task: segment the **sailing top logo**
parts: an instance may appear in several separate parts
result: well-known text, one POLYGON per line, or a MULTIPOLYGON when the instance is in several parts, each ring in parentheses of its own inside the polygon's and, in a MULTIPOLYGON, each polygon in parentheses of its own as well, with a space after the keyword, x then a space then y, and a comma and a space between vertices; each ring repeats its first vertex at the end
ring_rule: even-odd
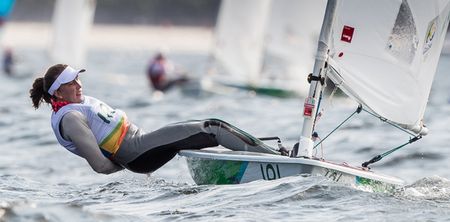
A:
POLYGON ((432 46, 433 41, 437 27, 436 20, 437 22, 437 17, 431 21, 428 26, 425 38, 423 53, 424 55, 432 46))

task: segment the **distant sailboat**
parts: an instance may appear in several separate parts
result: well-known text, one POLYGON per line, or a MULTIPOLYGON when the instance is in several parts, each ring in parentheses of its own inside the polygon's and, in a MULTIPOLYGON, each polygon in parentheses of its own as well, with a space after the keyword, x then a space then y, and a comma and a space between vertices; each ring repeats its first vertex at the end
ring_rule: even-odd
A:
POLYGON ((80 66, 84 65, 86 46, 86 40, 93 22, 96 3, 96 0, 56 0, 54 10, 52 21, 53 23, 53 33, 50 45, 50 55, 53 61, 57 63, 63 63, 72 64, 75 66, 80 66))
POLYGON ((306 96, 308 87, 307 76, 313 69, 318 39, 326 5, 326 0, 317 0, 313 1, 307 0, 272 0, 270 16, 266 29, 264 49, 265 63, 261 72, 263 79, 271 82, 265 84, 270 84, 275 87, 289 91, 301 96, 306 96))
POLYGON ((219 68, 207 78, 210 78, 213 83, 231 87, 252 90, 261 90, 271 92, 269 88, 265 88, 261 84, 261 80, 260 76, 262 64, 265 29, 270 10, 270 6, 271 0, 243 0, 239 1, 229 0, 222 0, 215 29, 215 42, 212 51, 214 62, 219 68))
MULTIPOLYGON (((319 40, 313 73, 309 78, 311 82, 308 96, 305 101, 303 111, 304 121, 300 140, 291 153, 291 157, 271 154, 248 152, 242 147, 232 151, 222 148, 180 151, 180 155, 187 157, 187 163, 194 181, 199 184, 230 184, 243 183, 255 180, 270 180, 288 176, 296 176, 320 175, 339 183, 368 187, 376 191, 386 191, 406 183, 401 179, 373 172, 369 166, 402 147, 418 140, 428 133, 423 118, 432 83, 449 23, 450 0, 383 0, 371 1, 349 0, 328 0, 319 40), (360 104, 352 115, 364 111, 405 131, 411 137, 405 143, 364 162, 361 167, 353 167, 346 164, 338 164, 326 161, 313 155, 314 147, 324 140, 313 141, 314 130, 322 93, 324 78, 331 78, 335 85, 360 104)), ((262 142, 249 135, 242 135, 254 142, 262 142)))
POLYGON ((321 19, 325 10, 326 0, 316 1, 298 0, 256 1, 248 0, 239 2, 224 0, 221 6, 215 32, 216 43, 213 48, 214 58, 223 69, 216 75, 212 76, 213 81, 231 87, 255 91, 256 93, 280 97, 303 96, 307 95, 307 76, 313 68, 315 55, 315 44, 318 40, 321 24, 321 19))

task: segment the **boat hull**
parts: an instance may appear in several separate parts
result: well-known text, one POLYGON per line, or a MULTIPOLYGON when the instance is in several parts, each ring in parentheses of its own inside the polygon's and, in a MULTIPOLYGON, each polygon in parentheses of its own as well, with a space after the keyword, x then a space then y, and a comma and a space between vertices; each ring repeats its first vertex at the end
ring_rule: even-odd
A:
POLYGON ((277 81, 269 79, 260 78, 258 84, 251 84, 243 80, 235 79, 229 76, 216 76, 210 77, 210 76, 202 79, 202 89, 209 91, 214 91, 219 90, 219 92, 247 91, 260 95, 275 97, 280 98, 289 98, 298 97, 303 94, 296 86, 288 85, 285 83, 293 80, 288 80, 284 81, 278 80, 277 81))
POLYGON ((246 152, 230 151, 223 149, 213 149, 209 150, 186 150, 180 151, 179 155, 185 156, 187 161, 189 170, 194 181, 199 185, 208 184, 239 184, 259 180, 273 180, 291 176, 323 176, 335 182, 352 186, 363 186, 371 189, 375 191, 385 191, 394 189, 398 186, 404 185, 404 181, 397 178, 379 174, 375 174, 374 172, 341 164, 337 164, 321 160, 301 158, 291 158, 283 156, 246 152))

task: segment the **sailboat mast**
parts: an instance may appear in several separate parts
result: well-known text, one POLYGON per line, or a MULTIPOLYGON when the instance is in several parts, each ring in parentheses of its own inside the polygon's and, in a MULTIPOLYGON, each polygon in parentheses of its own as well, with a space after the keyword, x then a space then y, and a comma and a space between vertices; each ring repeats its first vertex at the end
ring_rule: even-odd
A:
POLYGON ((303 126, 298 149, 293 152, 300 156, 305 156, 311 158, 314 143, 311 137, 316 116, 315 116, 318 104, 318 100, 323 87, 320 79, 325 75, 325 65, 327 57, 331 35, 331 30, 334 18, 337 0, 328 0, 320 34, 314 67, 308 96, 305 101, 303 114, 304 118, 303 126))

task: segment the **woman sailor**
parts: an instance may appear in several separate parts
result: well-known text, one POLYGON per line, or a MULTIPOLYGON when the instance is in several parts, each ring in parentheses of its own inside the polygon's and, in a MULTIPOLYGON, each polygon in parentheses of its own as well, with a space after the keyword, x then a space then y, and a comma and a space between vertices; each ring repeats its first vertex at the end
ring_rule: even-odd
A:
POLYGON ((53 110, 51 118, 51 125, 58 142, 69 151, 87 160, 90 166, 98 173, 109 174, 125 168, 138 173, 148 173, 156 170, 175 156, 180 149, 198 149, 220 145, 229 148, 247 151, 270 153, 278 153, 259 140, 225 122, 215 119, 209 119, 198 121, 189 121, 172 124, 152 132, 146 133, 128 120, 124 111, 112 108, 105 103, 93 97, 82 95, 82 84, 78 76, 84 69, 78 70, 64 64, 57 64, 48 68, 44 76, 35 79, 29 92, 34 108, 38 109, 42 101, 51 105, 53 110))

